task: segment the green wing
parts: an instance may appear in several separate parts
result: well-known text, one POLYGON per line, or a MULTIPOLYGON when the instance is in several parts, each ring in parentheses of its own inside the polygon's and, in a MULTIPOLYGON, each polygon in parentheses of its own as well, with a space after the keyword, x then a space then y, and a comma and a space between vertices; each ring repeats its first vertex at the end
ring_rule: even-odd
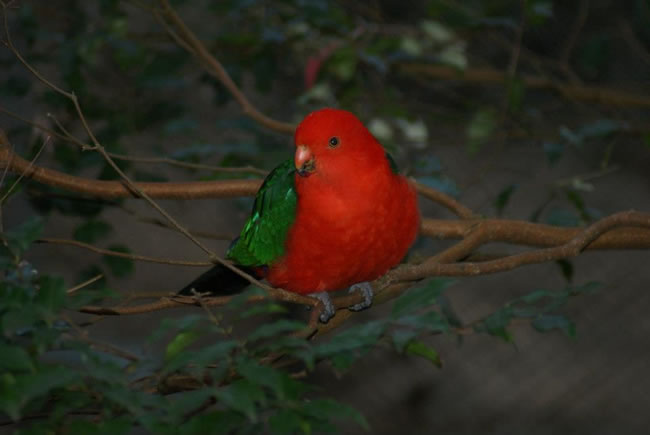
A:
POLYGON ((286 237, 289 229, 294 221, 296 212, 297 198, 294 182, 295 167, 292 159, 290 159, 277 166, 265 179, 256 196, 251 215, 244 226, 238 238, 234 240, 227 253, 227 258, 242 266, 259 266, 266 265, 284 254, 286 237))

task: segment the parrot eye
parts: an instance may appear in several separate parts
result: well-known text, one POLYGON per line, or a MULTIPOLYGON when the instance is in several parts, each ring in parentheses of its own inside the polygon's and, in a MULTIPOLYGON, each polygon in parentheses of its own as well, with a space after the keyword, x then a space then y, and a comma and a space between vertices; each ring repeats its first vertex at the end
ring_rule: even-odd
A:
POLYGON ((329 139, 329 147, 332 148, 336 148, 339 144, 339 138, 334 136, 329 139))

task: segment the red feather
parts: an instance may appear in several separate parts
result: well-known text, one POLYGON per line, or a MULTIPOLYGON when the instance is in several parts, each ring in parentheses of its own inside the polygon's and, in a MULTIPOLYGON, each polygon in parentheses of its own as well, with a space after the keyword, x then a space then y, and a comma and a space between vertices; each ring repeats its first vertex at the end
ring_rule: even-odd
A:
POLYGON ((352 113, 334 109, 322 109, 309 115, 297 128, 294 143, 308 147, 315 162, 315 171, 308 176, 296 175, 295 183, 298 197, 297 214, 287 239, 285 255, 269 267, 267 278, 272 285, 302 294, 343 289, 353 284, 378 278, 401 261, 416 237, 419 227, 419 214, 415 190, 405 177, 394 173, 381 145, 352 113), (329 142, 335 136, 340 144, 333 148, 329 142))

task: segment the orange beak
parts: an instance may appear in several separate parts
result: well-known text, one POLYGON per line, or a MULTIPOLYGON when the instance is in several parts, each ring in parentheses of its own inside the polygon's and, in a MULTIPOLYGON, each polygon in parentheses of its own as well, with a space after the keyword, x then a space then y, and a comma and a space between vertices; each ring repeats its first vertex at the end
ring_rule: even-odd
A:
POLYGON ((311 174, 315 169, 315 160, 313 155, 311 151, 307 146, 303 145, 299 145, 296 150, 294 158, 295 166, 297 171, 299 175, 305 177, 311 174))

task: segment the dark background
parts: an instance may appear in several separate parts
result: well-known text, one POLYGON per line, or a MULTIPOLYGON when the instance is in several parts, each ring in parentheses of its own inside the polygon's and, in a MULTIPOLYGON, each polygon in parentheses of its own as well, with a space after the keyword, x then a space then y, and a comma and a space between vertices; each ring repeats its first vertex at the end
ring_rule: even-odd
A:
MULTIPOLYGON (((366 124, 388 126, 394 135, 381 138, 407 174, 456 196, 461 202, 483 215, 577 226, 624 209, 648 210, 650 191, 650 103, 642 107, 591 102, 524 85, 527 76, 544 77, 554 83, 614 90, 650 99, 650 3, 646 1, 417 1, 327 2, 224 1, 220 2, 176 2, 181 15, 224 65, 255 106, 276 119, 296 122, 316 107, 337 106, 354 111, 366 124), (451 64, 461 69, 490 68, 513 74, 506 83, 466 82, 403 72, 403 64, 451 64), (314 87, 308 89, 304 82, 306 65, 320 54, 322 62, 314 87), (422 25, 425 20, 452 35, 435 38, 422 25)), ((648 379, 650 320, 648 254, 642 251, 586 253, 571 261, 570 274, 555 264, 534 265, 492 276, 460 278, 446 293, 461 320, 467 323, 491 313, 510 300, 538 288, 555 289, 597 281, 603 284, 599 292, 572 299, 566 312, 578 327, 576 339, 559 332, 540 334, 527 325, 512 325, 513 344, 485 334, 435 336, 427 340, 443 358, 442 370, 427 362, 378 348, 338 377, 324 364, 310 378, 323 392, 359 409, 369 420, 374 433, 549 433, 630 434, 647 432, 650 383, 648 379)), ((244 117, 240 108, 199 64, 171 41, 147 11, 130 2, 60 0, 51 2, 16 2, 9 21, 17 48, 50 79, 76 91, 99 139, 110 151, 139 156, 165 156, 224 166, 252 165, 269 169, 292 153, 290 137, 271 132, 244 117)), ((5 225, 11 227, 35 212, 50 207, 45 236, 69 238, 88 219, 108 223, 112 229, 96 245, 122 244, 138 254, 199 259, 202 253, 179 234, 138 221, 135 216, 155 216, 143 202, 132 200, 85 215, 71 215, 38 201, 37 187, 28 187, 3 210, 5 225)), ((41 271, 61 274, 71 286, 98 269, 109 273, 108 285, 121 292, 174 291, 198 274, 196 269, 138 263, 132 271, 111 270, 98 256, 67 247, 40 244, 28 257, 41 271)), ((29 120, 53 127, 48 111, 77 134, 82 134, 71 107, 26 73, 8 50, 0 50, 0 105, 29 120)), ((250 199, 159 202, 188 227, 232 236, 237 233, 250 207, 250 199)), ((105 320, 90 330, 94 336, 140 353, 146 336, 162 317, 186 314, 192 309, 105 320)), ((98 157, 55 140, 45 150, 38 164, 89 177, 111 177, 98 157)), ((132 162, 124 167, 137 180, 184 180, 229 176, 132 162)), ((0 124, 22 155, 32 154, 44 143, 43 133, 0 113, 0 124)), ((449 244, 421 239, 411 255, 427 255, 449 244)), ((420 200, 425 217, 452 218, 440 206, 420 200)), ((357 316, 359 322, 386 314, 391 307, 379 306, 357 316)), ((515 248, 496 244, 484 252, 513 253, 515 248)), ((209 240, 211 248, 223 253, 228 242, 209 240)))

